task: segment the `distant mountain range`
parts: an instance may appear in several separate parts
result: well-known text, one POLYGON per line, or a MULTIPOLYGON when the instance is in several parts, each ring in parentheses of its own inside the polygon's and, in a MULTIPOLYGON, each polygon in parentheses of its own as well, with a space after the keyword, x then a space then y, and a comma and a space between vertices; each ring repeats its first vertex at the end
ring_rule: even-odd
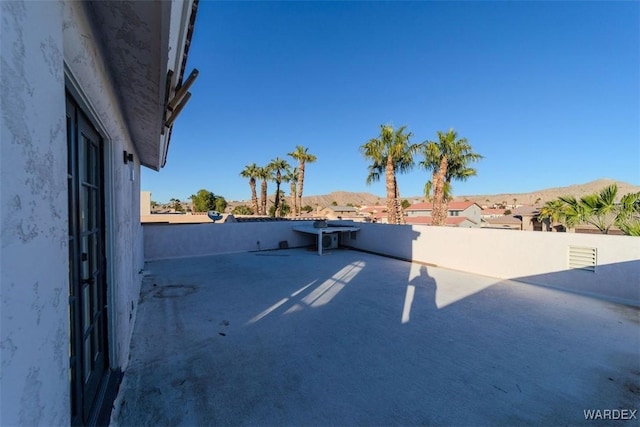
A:
POLYGON ((525 204, 529 205, 538 204, 543 204, 548 201, 556 199, 561 196, 567 195, 577 197, 598 192, 606 186, 616 183, 618 187, 618 198, 625 194, 640 191, 640 186, 636 186, 617 180, 606 178, 602 178, 591 182, 562 187, 544 189, 526 193, 509 193, 482 195, 466 195, 455 197, 456 201, 473 200, 481 204, 490 204, 506 202, 508 204, 513 204, 513 199, 517 200, 516 204, 525 204))
MULTIPOLYGON (((578 197, 594 193, 611 184, 616 183, 618 187, 618 195, 621 196, 628 193, 640 191, 640 186, 635 186, 624 182, 611 179, 604 178, 586 183, 562 187, 543 189, 526 193, 511 193, 468 195, 461 195, 454 197, 454 201, 474 201, 481 205, 486 204, 502 203, 513 204, 516 198, 516 204, 523 204, 532 205, 536 203, 541 204, 565 195, 571 195, 578 197)), ((322 207, 330 205, 335 201, 339 205, 366 205, 385 204, 385 199, 370 193, 337 191, 326 195, 303 197, 303 204, 313 206, 318 205, 322 207)), ((401 197, 412 202, 425 200, 424 195, 401 197)))
MULTIPOLYGON (((489 205, 501 203, 525 205, 542 204, 548 201, 556 199, 560 196, 571 195, 578 197, 588 194, 592 194, 613 183, 617 183, 619 197, 630 192, 640 192, 640 186, 635 186, 624 182, 611 179, 603 178, 591 182, 563 187, 543 189, 526 193, 503 193, 497 194, 463 195, 454 197, 454 201, 474 201, 481 205, 489 205)), ((328 194, 303 197, 303 205, 322 208, 334 204, 341 206, 350 205, 356 206, 369 205, 379 205, 385 203, 385 198, 366 192, 335 191, 328 194)), ((425 200, 424 196, 403 196, 402 198, 412 202, 425 200)), ((250 205, 250 200, 241 202, 233 202, 233 206, 243 204, 250 205)), ((285 199, 289 204, 289 196, 285 199)))

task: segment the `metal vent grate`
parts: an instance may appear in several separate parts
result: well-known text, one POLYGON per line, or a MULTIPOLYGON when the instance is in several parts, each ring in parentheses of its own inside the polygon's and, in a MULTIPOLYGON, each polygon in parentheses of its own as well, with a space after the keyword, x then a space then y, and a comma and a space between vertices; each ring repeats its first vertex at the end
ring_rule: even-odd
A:
POLYGON ((596 267, 597 263, 597 250, 596 248, 569 246, 568 259, 568 265, 570 269, 580 269, 588 271, 595 272, 596 267))

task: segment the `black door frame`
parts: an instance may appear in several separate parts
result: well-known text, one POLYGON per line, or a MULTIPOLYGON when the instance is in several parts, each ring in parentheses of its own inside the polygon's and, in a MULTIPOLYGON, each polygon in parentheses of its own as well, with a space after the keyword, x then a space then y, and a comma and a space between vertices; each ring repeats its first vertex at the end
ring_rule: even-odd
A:
POLYGON ((66 106, 68 153, 69 264, 70 356, 70 381, 71 419, 72 425, 108 425, 112 405, 121 377, 120 371, 111 369, 110 350, 108 295, 109 271, 107 262, 106 203, 105 160, 106 156, 104 140, 91 121, 71 94, 66 94, 66 106))

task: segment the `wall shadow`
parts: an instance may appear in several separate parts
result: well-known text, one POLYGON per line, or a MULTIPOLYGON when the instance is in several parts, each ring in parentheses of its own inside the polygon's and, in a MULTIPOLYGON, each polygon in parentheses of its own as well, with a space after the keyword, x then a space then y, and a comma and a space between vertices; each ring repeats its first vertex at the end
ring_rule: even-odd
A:
POLYGON ((640 260, 597 265, 593 271, 578 269, 570 269, 542 274, 516 277, 510 279, 538 286, 548 287, 632 306, 640 307, 640 260), (606 285, 607 280, 617 284, 615 287, 603 287, 603 281, 606 285), (626 277, 635 277, 636 280, 625 280, 626 277))

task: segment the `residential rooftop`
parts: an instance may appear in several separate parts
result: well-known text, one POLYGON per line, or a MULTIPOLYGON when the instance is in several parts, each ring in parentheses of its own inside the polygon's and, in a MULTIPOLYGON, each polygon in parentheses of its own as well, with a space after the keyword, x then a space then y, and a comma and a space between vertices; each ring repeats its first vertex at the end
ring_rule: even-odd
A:
POLYGON ((639 309, 559 290, 430 266, 348 249, 334 249, 320 256, 308 248, 299 248, 147 261, 131 348, 131 356, 112 418, 113 425, 510 425, 592 425, 584 416, 585 409, 638 408, 640 373, 639 309))

